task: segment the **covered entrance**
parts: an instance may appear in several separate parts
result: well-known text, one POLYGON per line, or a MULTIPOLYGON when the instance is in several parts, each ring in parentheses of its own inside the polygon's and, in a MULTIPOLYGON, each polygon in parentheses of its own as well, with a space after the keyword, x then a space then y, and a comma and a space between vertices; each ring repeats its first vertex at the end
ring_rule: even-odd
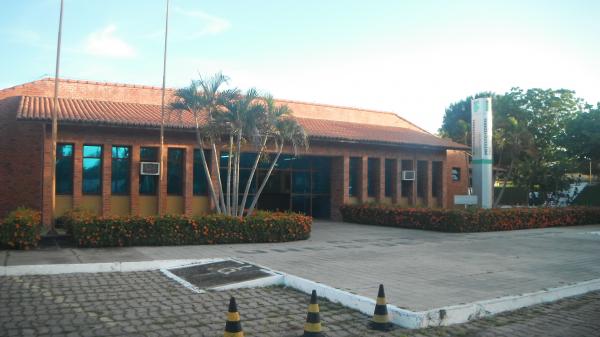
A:
MULTIPOLYGON (((331 181, 331 161, 329 157, 311 156, 295 156, 282 154, 261 195, 257 205, 258 209, 273 211, 292 211, 306 214, 318 218, 330 218, 330 211, 331 203, 330 199, 331 181)), ((250 153, 244 153, 241 159, 240 188, 242 194, 249 176, 256 154, 250 153)), ((257 176, 252 183, 247 203, 249 206, 258 188, 266 176, 270 162, 260 162, 257 172, 257 176)), ((223 181, 225 181, 227 162, 227 153, 221 155, 221 172, 223 181)))

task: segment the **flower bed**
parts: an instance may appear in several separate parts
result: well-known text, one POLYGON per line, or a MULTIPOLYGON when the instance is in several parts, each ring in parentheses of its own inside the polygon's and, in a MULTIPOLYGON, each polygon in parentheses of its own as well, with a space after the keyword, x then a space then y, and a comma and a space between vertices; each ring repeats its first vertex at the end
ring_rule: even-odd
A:
POLYGON ((40 230, 41 216, 39 212, 28 208, 18 208, 8 214, 6 218, 0 222, 0 246, 17 249, 28 249, 36 247, 40 240, 40 230))
POLYGON ((157 217, 114 217, 104 218, 90 215, 83 212, 74 211, 68 213, 61 219, 76 244, 81 247, 140 246, 165 245, 188 245, 234 243, 282 242, 307 239, 310 235, 312 224, 312 217, 292 213, 257 212, 252 216, 244 219, 235 217, 214 214, 192 217, 169 215, 157 217))
POLYGON ((528 208, 506 209, 491 209, 487 210, 481 209, 470 210, 458 209, 423 209, 405 208, 377 205, 343 205, 341 211, 344 221, 363 224, 419 229, 447 232, 480 232, 568 226, 595 224, 600 224, 600 208, 577 207, 561 208, 528 208))

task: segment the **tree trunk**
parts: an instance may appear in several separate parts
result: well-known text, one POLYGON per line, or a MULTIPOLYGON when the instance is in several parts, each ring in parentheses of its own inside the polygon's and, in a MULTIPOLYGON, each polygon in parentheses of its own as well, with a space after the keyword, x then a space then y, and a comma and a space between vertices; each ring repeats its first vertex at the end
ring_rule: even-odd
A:
POLYGON ((498 193, 498 197, 494 202, 493 208, 494 207, 495 209, 499 205, 504 193, 506 188, 507 182, 512 176, 512 172, 514 163, 514 159, 511 159, 511 163, 509 169, 509 170, 506 175, 503 182, 503 185, 499 194, 498 193))
POLYGON ((235 163, 234 161, 235 167, 235 185, 233 193, 234 207, 232 215, 237 216, 240 207, 239 202, 239 195, 240 173, 240 163, 242 151, 241 147, 242 133, 241 127, 238 134, 237 145, 237 153, 235 163))
POLYGON ((282 152, 284 145, 282 141, 280 148, 279 146, 277 154, 276 156, 271 164, 270 168, 269 169, 256 194, 254 197, 253 201, 248 211, 247 216, 251 216, 257 203, 261 193, 265 186, 282 152))
POLYGON ((245 188, 241 204, 242 205, 238 215, 243 217, 243 213, 245 206, 250 187, 255 173, 262 153, 264 150, 267 141, 267 137, 265 136, 260 149, 258 153, 257 154, 253 167, 251 171, 247 182, 245 188))
POLYGON ((223 191, 223 187, 221 179, 219 161, 219 154, 217 151, 215 141, 214 143, 214 139, 211 143, 213 151, 216 170, 217 172, 217 179, 219 191, 219 200, 221 204, 221 208, 224 210, 226 209, 225 200, 223 191))
POLYGON ((232 158, 231 154, 233 145, 233 135, 230 135, 228 159, 227 180, 227 192, 226 190, 227 196, 227 215, 231 215, 231 178, 232 158))
POLYGON ((222 212, 219 203, 218 199, 215 192, 211 177, 212 177, 210 171, 208 167, 204 153, 204 146, 201 134, 200 134, 198 118, 195 115, 196 128, 195 130, 197 141, 200 147, 200 151, 202 163, 204 169, 206 174, 207 182, 211 196, 216 208, 217 213, 221 214, 222 212))

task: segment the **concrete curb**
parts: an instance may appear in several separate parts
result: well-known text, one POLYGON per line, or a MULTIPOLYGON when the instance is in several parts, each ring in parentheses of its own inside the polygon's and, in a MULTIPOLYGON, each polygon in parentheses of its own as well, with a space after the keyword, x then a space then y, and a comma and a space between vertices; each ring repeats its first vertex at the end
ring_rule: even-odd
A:
MULTIPOLYGON (((388 304, 388 310, 391 322, 406 328, 414 329, 435 326, 444 326, 461 323, 488 316, 525 307, 559 300, 565 298, 584 294, 591 291, 600 290, 600 278, 564 286, 546 289, 535 292, 492 299, 416 312, 400 308, 394 305, 388 304)), ((78 273, 125 272, 160 270, 168 277, 197 293, 205 292, 167 271, 169 269, 229 260, 235 260, 251 263, 240 259, 229 258, 207 259, 155 260, 151 261, 79 264, 31 265, 0 267, 0 276, 43 275, 78 273)), ((293 288, 309 295, 314 288, 319 296, 369 316, 373 314, 375 306, 375 293, 373 298, 369 298, 313 281, 267 268, 253 263, 273 276, 208 289, 219 291, 242 288, 276 286, 283 286, 293 288)))

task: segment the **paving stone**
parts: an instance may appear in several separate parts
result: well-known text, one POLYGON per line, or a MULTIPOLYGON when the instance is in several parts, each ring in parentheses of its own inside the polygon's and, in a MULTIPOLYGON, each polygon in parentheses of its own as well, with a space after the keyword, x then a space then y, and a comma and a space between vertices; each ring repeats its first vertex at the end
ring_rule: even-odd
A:
MULTIPOLYGON (((308 295, 289 289, 277 287, 233 290, 224 292, 193 293, 165 277, 159 272, 80 274, 38 276, 0 277, 0 336, 218 336, 222 334, 229 296, 236 296, 246 336, 276 337, 301 335, 306 314, 308 295)), ((321 314, 324 330, 330 337, 363 336, 387 337, 479 336, 507 337, 511 336, 600 336, 600 292, 593 292, 586 295, 524 309, 454 326, 413 330, 399 328, 389 333, 374 332, 367 329, 369 317, 326 301, 321 301, 321 314)))

